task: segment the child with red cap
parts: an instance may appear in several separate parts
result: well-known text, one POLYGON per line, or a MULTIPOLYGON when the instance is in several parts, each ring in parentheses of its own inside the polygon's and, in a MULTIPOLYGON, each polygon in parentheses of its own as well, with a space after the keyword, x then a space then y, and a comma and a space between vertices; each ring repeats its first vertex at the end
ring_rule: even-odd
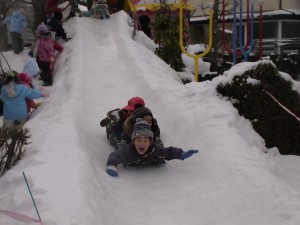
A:
POLYGON ((107 167, 106 171, 110 176, 117 177, 118 174, 116 166, 122 163, 126 169, 126 165, 130 165, 130 169, 135 169, 140 166, 147 165, 156 165, 161 160, 171 160, 175 159, 184 160, 192 156, 193 154, 198 153, 198 150, 189 150, 185 152, 181 148, 171 147, 164 148, 158 145, 153 143, 153 133, 149 124, 145 121, 140 118, 138 118, 134 126, 134 129, 131 138, 132 142, 126 145, 119 148, 115 151, 110 154, 107 161, 107 167))
POLYGON ((116 148, 119 146, 122 139, 123 125, 124 121, 132 114, 135 109, 145 106, 145 103, 143 99, 139 97, 132 97, 132 98, 128 100, 128 104, 124 107, 122 109, 118 108, 110 111, 107 113, 107 117, 102 120, 101 119, 100 126, 102 127, 106 127, 107 138, 112 145, 116 148))

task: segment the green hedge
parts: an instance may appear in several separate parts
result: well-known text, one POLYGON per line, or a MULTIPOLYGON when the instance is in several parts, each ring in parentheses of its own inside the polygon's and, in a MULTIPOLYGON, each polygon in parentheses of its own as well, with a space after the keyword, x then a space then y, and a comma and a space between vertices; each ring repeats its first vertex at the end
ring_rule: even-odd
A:
POLYGON ((277 147, 281 154, 287 154, 300 155, 300 122, 294 117, 287 112, 264 91, 266 90, 271 94, 284 106, 299 117, 300 115, 300 98, 299 94, 291 89, 291 83, 281 78, 276 68, 270 63, 260 63, 256 68, 246 71, 242 76, 235 76, 230 84, 220 85, 217 87, 217 91, 224 96, 227 96, 231 100, 233 105, 237 108, 239 114, 250 120, 255 130, 265 139, 266 145, 268 148, 277 147), (260 81, 256 85, 246 81, 249 77, 260 81))

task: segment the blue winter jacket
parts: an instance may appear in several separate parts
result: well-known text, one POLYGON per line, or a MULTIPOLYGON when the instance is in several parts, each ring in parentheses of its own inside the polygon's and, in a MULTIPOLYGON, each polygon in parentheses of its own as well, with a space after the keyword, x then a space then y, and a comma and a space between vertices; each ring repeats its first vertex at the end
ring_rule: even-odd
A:
POLYGON ((27 27, 27 21, 26 19, 20 11, 14 11, 11 16, 6 17, 2 22, 2 23, 9 24, 10 26, 10 32, 14 32, 21 33, 23 29, 27 27))
POLYGON ((9 84, 3 86, 2 88, 0 97, 4 104, 3 105, 3 115, 4 119, 13 120, 19 120, 26 119, 27 115, 28 115, 27 111, 27 107, 25 99, 27 98, 30 99, 37 99, 41 97, 41 92, 35 89, 30 89, 24 85, 22 84, 15 84, 14 82, 10 82, 9 84))

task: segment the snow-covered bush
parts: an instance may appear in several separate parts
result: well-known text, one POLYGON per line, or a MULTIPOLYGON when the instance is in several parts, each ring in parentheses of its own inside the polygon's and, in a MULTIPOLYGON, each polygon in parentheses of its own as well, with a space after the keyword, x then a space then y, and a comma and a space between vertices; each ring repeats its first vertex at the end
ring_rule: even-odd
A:
POLYGON ((300 96, 296 91, 292 90, 291 83, 281 77, 273 63, 265 63, 260 63, 253 69, 246 71, 241 75, 237 75, 228 83, 219 85, 217 89, 220 94, 229 98, 240 114, 251 121, 254 128, 264 139, 268 148, 277 147, 281 154, 289 154, 300 155, 300 147, 299 143, 300 131, 300 121, 287 111, 291 112, 295 115, 300 115, 300 96))

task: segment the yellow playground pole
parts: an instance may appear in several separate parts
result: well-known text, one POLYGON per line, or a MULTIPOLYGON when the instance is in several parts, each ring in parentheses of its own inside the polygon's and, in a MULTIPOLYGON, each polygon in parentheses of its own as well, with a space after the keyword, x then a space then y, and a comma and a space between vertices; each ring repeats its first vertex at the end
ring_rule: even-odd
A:
POLYGON ((209 32, 209 42, 208 46, 204 52, 198 55, 191 54, 188 52, 186 50, 183 44, 183 5, 182 0, 180 0, 180 41, 180 45, 182 52, 188 56, 193 58, 194 60, 194 71, 195 81, 198 82, 198 60, 199 58, 204 56, 207 55, 210 50, 212 46, 212 37, 213 33, 212 28, 212 23, 213 7, 213 3, 211 2, 209 2, 210 13, 209 32))

